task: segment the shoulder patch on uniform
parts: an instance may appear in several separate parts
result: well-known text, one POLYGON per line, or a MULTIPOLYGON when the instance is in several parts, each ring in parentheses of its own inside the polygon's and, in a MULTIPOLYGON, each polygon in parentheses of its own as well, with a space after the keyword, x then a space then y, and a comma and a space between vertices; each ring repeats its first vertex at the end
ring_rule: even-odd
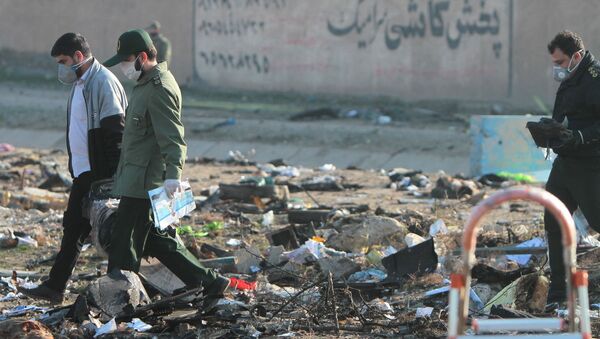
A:
POLYGON ((593 78, 595 78, 599 76, 600 74, 600 67, 596 66, 598 65, 593 65, 588 68, 588 71, 593 78))
POLYGON ((161 80, 159 75, 157 75, 152 78, 152 80, 154 85, 159 85, 161 84, 161 80))

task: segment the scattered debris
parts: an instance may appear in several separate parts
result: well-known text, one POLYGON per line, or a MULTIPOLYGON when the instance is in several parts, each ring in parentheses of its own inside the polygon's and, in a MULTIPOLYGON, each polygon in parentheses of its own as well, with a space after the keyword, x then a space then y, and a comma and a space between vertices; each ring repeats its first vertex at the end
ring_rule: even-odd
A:
POLYGON ((352 260, 348 258, 344 257, 326 257, 318 259, 318 263, 320 268, 323 273, 330 273, 333 275, 333 279, 336 280, 347 278, 354 273, 360 271, 360 265, 356 263, 352 260))
POLYGON ((300 187, 304 190, 309 191, 342 191, 345 189, 342 178, 330 175, 324 175, 320 176, 314 177, 304 180, 300 183, 300 187))
POLYGON ((0 153, 7 153, 15 151, 15 147, 9 144, 5 143, 0 143, 0 153))
POLYGON ((331 172, 336 170, 336 166, 332 164, 325 164, 321 166, 320 165, 319 170, 322 172, 331 172))
POLYGON ((403 249, 389 256, 383 258, 382 261, 383 266, 387 269, 388 274, 400 278, 408 274, 433 272, 437 269, 438 261, 438 257, 434 248, 434 239, 430 239, 408 248, 403 249))
POLYGON ((161 262, 154 258, 149 258, 142 261, 140 268, 139 275, 146 283, 164 295, 172 295, 177 290, 185 287, 185 284, 166 267, 161 262))
MULTIPOLYGON (((527 248, 542 247, 546 244, 544 239, 540 238, 533 238, 533 239, 526 241, 515 246, 518 248, 527 248)), ((522 255, 507 255, 507 259, 517 262, 521 266, 525 266, 529 261, 532 255, 530 254, 524 254, 522 255)))
POLYGON ((299 241, 293 226, 289 226, 274 231, 267 235, 267 239, 268 238, 271 245, 276 246, 282 246, 286 249, 291 250, 299 247, 299 241))
POLYGON ((273 223, 274 219, 274 215, 273 211, 269 211, 262 216, 261 225, 264 227, 270 227, 273 223))
POLYGON ((276 246, 280 245, 284 247, 289 250, 297 248, 303 243, 313 238, 316 234, 315 230, 310 223, 307 225, 291 225, 286 227, 280 228, 266 235, 271 245, 276 246))
POLYGON ((329 217, 332 216, 332 210, 314 209, 312 210, 290 210, 288 213, 288 219, 289 223, 294 224, 309 224, 320 225, 328 220, 329 217))
POLYGON ((38 247, 38 242, 30 236, 25 234, 21 232, 15 232, 11 229, 8 229, 6 234, 0 234, 0 248, 4 249, 8 249, 18 247, 38 247))
POLYGON ((125 308, 129 305, 136 307, 150 302, 149 297, 140 279, 135 273, 128 271, 121 271, 120 275, 113 277, 109 275, 101 277, 90 284, 87 289, 86 295, 90 304, 98 308, 106 315, 113 317, 125 312, 125 308))
POLYGON ((494 296, 486 306, 486 311, 489 312, 492 306, 500 305, 515 309, 519 311, 524 311, 534 313, 543 313, 545 308, 547 295, 549 288, 549 279, 536 272, 522 276, 512 282, 494 296))
POLYGON ((241 240, 232 238, 228 240, 227 239, 226 245, 233 247, 238 247, 242 245, 242 244, 241 240))
POLYGON ((24 187, 21 191, 11 192, 7 198, 2 199, 2 205, 10 207, 18 207, 26 210, 35 209, 45 212, 50 210, 65 209, 67 204, 68 196, 64 193, 58 193, 38 188, 30 187, 24 187))
POLYGON ((236 251, 235 251, 234 255, 237 260, 236 267, 237 272, 240 273, 250 274, 260 272, 260 266, 263 259, 259 250, 255 248, 249 247, 251 248, 242 248, 236 251))
POLYGON ((590 228, 589 224, 582 211, 579 208, 574 212, 573 217, 575 223, 577 234, 577 243, 580 245, 585 245, 597 247, 600 247, 600 241, 589 233, 590 228))
POLYGON ((136 331, 137 332, 145 332, 151 329, 152 327, 151 325, 147 324, 139 319, 140 318, 133 318, 132 321, 127 323, 128 328, 130 328, 136 331))
POLYGON ((408 247, 412 247, 417 245, 425 241, 426 240, 422 237, 416 234, 412 233, 408 233, 405 237, 405 242, 408 247))
POLYGON ((504 286, 513 282, 522 276, 526 274, 532 273, 532 269, 523 268, 519 268, 512 270, 500 270, 485 264, 480 263, 475 265, 472 269, 472 277, 481 283, 498 283, 504 286))
POLYGON ((348 282, 353 282, 372 283, 381 282, 387 278, 387 275, 388 274, 378 269, 370 268, 369 269, 362 271, 354 273, 348 277, 348 282))
POLYGON ((249 185, 219 184, 220 195, 220 199, 224 200, 228 200, 230 199, 247 202, 254 202, 254 197, 263 198, 286 201, 290 195, 287 186, 275 185, 269 185, 261 186, 249 185))
POLYGON ((387 174, 391 182, 390 187, 395 190, 401 191, 405 191, 409 192, 412 196, 420 196, 424 195, 420 190, 430 187, 430 179, 419 171, 405 169, 401 168, 398 168, 391 171, 387 174))
POLYGON ((432 308, 434 307, 420 307, 418 308, 417 308, 415 317, 417 318, 421 318, 430 317, 434 309, 432 308))
POLYGON ((228 153, 230 162, 233 162, 239 164, 251 164, 250 158, 254 156, 256 152, 253 148, 252 150, 251 150, 245 154, 239 150, 230 150, 228 153))
POLYGON ((0 321, 0 337, 4 338, 19 339, 21 338, 52 339, 55 338, 50 329, 38 321, 33 320, 13 319, 0 321))
POLYGON ((430 226, 429 230, 429 234, 432 238, 439 234, 446 234, 448 233, 448 229, 446 225, 442 219, 438 219, 430 226))
POLYGON ((46 309, 44 308, 33 305, 21 305, 7 310, 2 310, 2 316, 0 316, 0 320, 4 320, 8 318, 16 317, 36 312, 40 312, 42 313, 46 311, 46 309))
POLYGON ((431 196, 438 199, 460 199, 468 196, 472 196, 478 193, 480 189, 478 185, 475 181, 451 177, 446 175, 439 177, 436 183, 436 187, 431 191, 431 196))
POLYGON ((284 252, 285 250, 284 246, 271 246, 268 250, 268 255, 267 262, 272 266, 278 266, 283 262, 285 261, 284 256, 284 252))
POLYGON ((115 318, 112 318, 111 320, 104 324, 96 330, 94 337, 95 338, 102 335, 107 334, 109 334, 117 331, 117 325, 115 321, 115 318))
MULTIPOLYGON (((118 200, 110 197, 110 181, 95 184, 85 210, 92 224, 92 245, 97 251, 84 251, 80 257, 82 272, 73 276, 65 293, 67 302, 47 308, 47 304, 32 305, 17 292, 17 286, 31 288, 45 279, 62 235, 62 219, 67 189, 65 153, 15 151, 0 154, 0 205, 0 242, 6 263, 0 271, 0 300, 4 321, 0 321, 0 338, 6 328, 31 321, 29 329, 47 330, 50 336, 63 337, 220 337, 329 336, 372 337, 439 337, 444 336, 450 273, 460 266, 460 236, 471 205, 497 190, 524 179, 496 174, 473 179, 401 168, 371 171, 337 169, 331 163, 311 169, 288 165, 282 160, 257 165, 248 160, 254 155, 231 151, 232 160, 224 162, 206 159, 188 162, 189 181, 201 195, 194 199, 198 208, 171 230, 204 266, 214 268, 230 279, 230 286, 211 312, 205 312, 203 287, 187 286, 155 258, 143 258, 139 276, 126 271, 121 278, 106 274, 106 258, 100 255, 109 246, 118 200)), ((487 247, 476 248, 479 263, 472 269, 470 313, 504 317, 526 317, 543 313, 549 281, 543 274, 544 254, 542 209, 521 201, 495 211, 501 222, 483 224, 478 240, 487 247)), ((581 247, 578 252, 589 251, 578 258, 590 273, 590 298, 598 304, 600 281, 597 264, 600 254, 584 220, 578 220, 581 247)), ((11 333, 27 333, 17 326, 11 333)), ((379 112, 369 120, 373 121, 385 114, 379 112)))
POLYGON ((388 217, 378 216, 367 216, 357 219, 350 219, 339 227, 336 227, 339 233, 331 236, 327 241, 328 246, 341 250, 350 252, 361 253, 363 249, 373 245, 379 245, 383 246, 392 245, 401 248, 404 243, 404 238, 408 231, 406 226, 397 220, 388 217))
POLYGON ((517 293, 514 304, 517 310, 521 310, 533 313, 543 313, 545 309, 550 283, 549 279, 542 275, 534 273, 529 275, 524 276, 518 280, 516 287, 517 293))
MULTIPOLYGON (((266 164, 261 164, 257 166, 259 170, 273 177, 281 176, 286 177, 291 177, 291 178, 300 176, 300 171, 297 167, 281 165, 282 166, 276 166, 271 163, 266 164)), ((269 179, 268 177, 264 180, 269 179)))

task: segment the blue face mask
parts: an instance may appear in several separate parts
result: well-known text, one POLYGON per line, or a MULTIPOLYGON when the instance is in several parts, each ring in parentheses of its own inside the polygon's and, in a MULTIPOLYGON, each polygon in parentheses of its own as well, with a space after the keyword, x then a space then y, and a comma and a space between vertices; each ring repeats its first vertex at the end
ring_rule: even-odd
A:
MULTIPOLYGON (((559 66, 553 66, 553 77, 556 81, 561 82, 567 79, 572 72, 577 68, 579 64, 575 65, 571 70, 571 66, 573 61, 574 54, 571 58, 567 67, 568 68, 564 68, 559 66)), ((584 50, 580 50, 575 53, 581 53, 584 50)))
POLYGON ((77 79, 77 70, 84 64, 90 60, 91 56, 77 64, 68 66, 63 64, 58 64, 58 80, 62 83, 67 85, 74 83, 77 79))

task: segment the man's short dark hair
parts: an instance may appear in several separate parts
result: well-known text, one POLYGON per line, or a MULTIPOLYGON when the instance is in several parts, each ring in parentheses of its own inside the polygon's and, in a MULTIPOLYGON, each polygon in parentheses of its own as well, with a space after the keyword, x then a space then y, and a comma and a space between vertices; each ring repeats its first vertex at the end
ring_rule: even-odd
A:
POLYGON ((151 47, 144 51, 147 55, 150 60, 155 60, 157 56, 157 51, 155 47, 153 46, 151 46, 151 47))
POLYGON ((59 38, 52 47, 51 54, 52 57, 56 57, 62 55, 73 57, 76 51, 80 51, 86 57, 90 56, 91 50, 89 45, 85 37, 78 33, 66 33, 59 38))
POLYGON ((585 50, 585 45, 584 47, 583 41, 580 35, 570 31, 566 30, 557 34, 554 38, 548 45, 548 50, 551 55, 557 48, 567 55, 572 56, 580 50, 585 50))

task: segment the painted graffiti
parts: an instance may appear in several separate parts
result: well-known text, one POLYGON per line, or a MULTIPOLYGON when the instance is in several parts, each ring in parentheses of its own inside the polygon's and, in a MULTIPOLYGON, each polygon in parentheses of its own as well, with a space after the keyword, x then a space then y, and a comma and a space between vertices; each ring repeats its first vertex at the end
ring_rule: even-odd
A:
POLYGON ((265 20, 258 18, 261 11, 277 10, 282 9, 287 6, 287 0, 197 0, 197 6, 200 11, 204 12, 208 12, 216 10, 225 11, 225 14, 220 14, 208 16, 204 16, 197 26, 197 30, 200 36, 209 36, 213 35, 224 36, 237 36, 239 37, 264 33, 266 24, 265 20))
POLYGON ((244 53, 242 52, 234 54, 226 52, 208 51, 200 51, 198 54, 200 58, 204 61, 205 66, 220 68, 226 70, 244 70, 258 73, 259 74, 268 74, 270 66, 269 57, 262 55, 258 55, 255 53, 244 53))
POLYGON ((244 88, 256 85, 263 89, 274 90, 288 89, 304 91, 322 90, 338 93, 361 91, 365 93, 421 97, 432 95, 459 97, 503 97, 510 90, 512 59, 510 53, 512 41, 513 0, 254 0, 195 0, 194 13, 194 65, 197 76, 207 83, 244 88))
MULTIPOLYGON (((359 37, 358 48, 368 48, 382 35, 387 50, 395 51, 406 41, 431 37, 445 40, 446 46, 452 50, 457 49, 466 38, 478 36, 490 36, 495 37, 499 35, 501 26, 501 19, 498 10, 491 7, 486 0, 463 0, 462 7, 458 15, 450 16, 451 4, 458 1, 442 0, 429 0, 425 6, 415 0, 407 1, 406 13, 400 13, 402 9, 396 6, 392 9, 386 8, 384 0, 355 0, 350 11, 344 10, 340 11, 336 18, 328 18, 327 23, 327 28, 330 33, 338 38, 355 34, 359 37), (401 21, 399 17, 406 18, 401 21)), ((500 53, 502 46, 502 42, 494 42, 492 47, 496 57, 500 57, 500 53)))
POLYGON ((288 0, 196 0, 196 16, 197 20, 196 31, 197 35, 200 39, 200 43, 197 47, 196 53, 197 57, 197 66, 213 68, 224 71, 252 72, 256 74, 265 75, 269 73, 271 64, 269 56, 254 50, 254 46, 246 46, 243 52, 239 51, 238 45, 245 38, 251 36, 262 36, 266 32, 268 14, 285 9, 288 5, 288 0), (230 45, 232 49, 220 47, 218 51, 206 46, 202 47, 206 42, 204 38, 210 40, 210 38, 225 39, 240 38, 239 42, 230 45))
POLYGON ((281 9, 287 6, 287 0, 197 0, 197 5, 200 9, 206 11, 217 10, 250 9, 281 9))
POLYGON ((265 29, 265 22, 251 19, 235 18, 230 14, 229 18, 224 20, 216 19, 213 20, 205 19, 200 22, 198 26, 198 33, 204 36, 218 35, 221 36, 238 36, 238 37, 263 33, 265 29))

